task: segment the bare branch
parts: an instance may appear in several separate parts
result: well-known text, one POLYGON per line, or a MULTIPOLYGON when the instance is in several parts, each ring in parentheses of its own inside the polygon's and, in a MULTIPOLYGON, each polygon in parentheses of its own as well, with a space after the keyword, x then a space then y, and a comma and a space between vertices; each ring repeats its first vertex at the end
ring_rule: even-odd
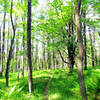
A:
POLYGON ((67 61, 65 61, 59 49, 58 51, 59 53, 61 58, 64 63, 69 64, 67 61))

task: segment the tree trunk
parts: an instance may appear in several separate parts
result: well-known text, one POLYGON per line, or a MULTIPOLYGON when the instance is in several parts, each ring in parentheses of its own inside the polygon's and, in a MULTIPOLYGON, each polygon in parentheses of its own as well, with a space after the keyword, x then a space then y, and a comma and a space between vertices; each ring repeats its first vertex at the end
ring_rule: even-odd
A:
POLYGON ((37 71, 39 69, 39 65, 38 61, 39 63, 38 52, 38 42, 36 42, 36 46, 35 55, 35 62, 37 69, 36 67, 37 71))
MULTIPOLYGON (((87 48, 86 35, 86 26, 84 21, 83 23, 83 27, 84 39, 84 61, 85 59, 84 65, 84 69, 87 70, 87 48)), ((86 11, 83 12, 83 16, 85 19, 86 13, 86 11)))
POLYGON ((28 64, 28 82, 29 88, 29 92, 30 94, 33 90, 33 86, 32 75, 32 67, 31 54, 31 0, 28 0, 28 7, 27 20, 27 50, 28 64))
POLYGON ((19 78, 20 66, 20 59, 19 57, 18 64, 18 77, 17 78, 19 82, 19 78))
MULTIPOLYGON (((56 58, 55 55, 56 57, 55 53, 56 53, 54 49, 53 52, 53 69, 55 69, 55 65, 56 61, 55 62, 56 58)), ((53 40, 53 45, 54 43, 54 38, 53 40)))
POLYGON ((75 60, 74 62, 75 56, 75 48, 76 50, 75 46, 74 41, 75 43, 74 37, 73 39, 74 35, 73 24, 73 20, 70 24, 69 22, 69 37, 68 35, 69 39, 68 44, 71 44, 67 46, 68 52, 68 62, 69 72, 72 73, 73 71, 75 60))
MULTIPOLYGON (((25 55, 23 55, 23 59, 22 63, 23 61, 22 68, 22 75, 24 78, 24 67, 25 63, 24 65, 25 61, 25 55)), ((23 36, 23 50, 25 50, 24 44, 25 46, 24 39, 24 34, 23 36)))
POLYGON ((45 55, 46 57, 45 52, 45 44, 42 45, 43 53, 43 59, 42 57, 43 61, 42 59, 43 67, 46 71, 46 63, 45 65, 46 61, 46 59, 45 55))
POLYGON ((94 55, 93 42, 91 32, 89 27, 89 34, 90 40, 91 50, 92 62, 92 66, 94 66, 94 55))
MULTIPOLYGON (((23 52, 25 49, 25 41, 24 43, 25 39, 25 34, 24 36, 25 30, 25 24, 23 24, 23 42, 22 40, 23 44, 23 52)), ((25 55, 23 55, 23 60, 22 71, 22 75, 24 78, 24 67, 25 63, 24 65, 25 61, 25 55)), ((23 21, 25 21, 24 16, 22 20, 23 21)))
POLYGON ((95 45, 96 41, 95 43, 95 29, 94 27, 93 39, 93 43, 94 53, 95 57, 94 55, 94 61, 97 67, 98 62, 97 55, 96 43, 95 45))
MULTIPOLYGON (((51 69, 51 54, 50 54, 50 48, 48 49, 48 52, 47 52, 47 63, 48 63, 48 69, 51 69)), ((47 40, 47 44, 49 48, 50 40, 49 39, 47 40)), ((49 38, 49 37, 48 37, 49 38)))
POLYGON ((13 47, 15 36, 15 28, 13 22, 12 13, 13 1, 13 0, 11 2, 11 10, 10 14, 11 22, 13 29, 13 38, 12 38, 9 52, 7 60, 6 69, 5 75, 6 79, 6 85, 8 88, 8 84, 9 74, 9 68, 12 55, 13 47))
POLYGON ((6 12, 4 12, 4 16, 3 25, 3 38, 2 51, 2 73, 3 71, 5 59, 5 22, 6 16, 6 12))
POLYGON ((86 90, 84 81, 83 70, 82 71, 83 65, 83 46, 82 39, 81 28, 80 17, 79 12, 80 14, 81 0, 77 0, 77 6, 75 8, 75 13, 76 21, 76 25, 77 37, 79 50, 78 53, 78 64, 77 62, 78 74, 79 81, 81 96, 82 96, 82 100, 87 100, 86 90))
POLYGON ((7 55, 9 51, 9 45, 10 43, 9 38, 10 28, 9 30, 10 22, 8 22, 8 34, 7 38, 8 36, 7 43, 7 55))

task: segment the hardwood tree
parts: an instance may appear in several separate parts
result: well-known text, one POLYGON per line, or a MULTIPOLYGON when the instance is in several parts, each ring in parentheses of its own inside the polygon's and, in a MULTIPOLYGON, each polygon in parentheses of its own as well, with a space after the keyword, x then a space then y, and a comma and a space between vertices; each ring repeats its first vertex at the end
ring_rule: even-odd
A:
POLYGON ((29 88, 29 92, 30 94, 33 90, 33 86, 32 73, 32 67, 31 54, 31 0, 27 0, 29 1, 26 3, 28 3, 28 7, 27 18, 27 51, 28 65, 28 80, 29 88))
POLYGON ((80 16, 81 1, 82 0, 77 0, 77 4, 76 6, 73 0, 72 1, 72 3, 75 10, 75 16, 76 20, 75 18, 76 22, 76 27, 77 37, 79 50, 78 53, 78 60, 77 64, 78 74, 79 81, 81 96, 82 96, 82 100, 87 100, 87 96, 86 91, 84 80, 83 71, 83 44, 81 30, 80 16))
POLYGON ((13 30, 13 38, 12 38, 9 52, 7 59, 6 70, 5 74, 6 80, 6 86, 8 87, 9 86, 8 82, 9 76, 9 70, 10 62, 12 57, 13 47, 15 37, 16 31, 13 21, 12 13, 13 5, 13 0, 11 0, 11 9, 10 14, 11 22, 13 30))

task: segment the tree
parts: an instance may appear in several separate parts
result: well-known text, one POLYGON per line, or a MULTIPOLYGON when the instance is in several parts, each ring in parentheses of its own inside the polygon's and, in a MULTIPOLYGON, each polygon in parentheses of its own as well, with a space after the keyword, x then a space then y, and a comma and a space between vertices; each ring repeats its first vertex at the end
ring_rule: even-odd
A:
POLYGON ((90 39, 91 51, 92 62, 92 66, 94 66, 94 54, 93 41, 92 36, 90 28, 89 29, 89 35, 90 39))
POLYGON ((84 81, 83 70, 82 71, 83 65, 83 47, 82 38, 81 29, 80 16, 80 12, 81 4, 81 0, 77 0, 77 4, 76 7, 73 0, 72 0, 73 6, 75 10, 75 16, 76 20, 75 18, 76 22, 76 27, 77 37, 79 50, 78 53, 78 64, 77 62, 78 74, 79 81, 81 96, 82 96, 82 100, 87 100, 86 90, 84 81))
MULTIPOLYGON (((87 46, 86 33, 86 27, 85 20, 83 23, 83 27, 84 39, 84 58, 85 62, 84 65, 84 69, 87 70, 87 46)), ((83 14, 84 20, 86 18, 86 12, 87 11, 83 10, 83 14)))
POLYGON ((13 22, 12 13, 13 4, 13 0, 11 0, 11 9, 10 14, 11 22, 13 30, 13 38, 12 38, 9 52, 7 59, 6 70, 5 74, 6 80, 6 86, 8 87, 9 86, 8 82, 9 76, 9 69, 10 63, 12 56, 13 47, 15 36, 16 30, 15 32, 15 27, 13 22))
POLYGON ((27 51, 28 65, 28 78, 29 90, 30 94, 33 90, 33 86, 32 75, 32 67, 31 54, 31 0, 28 0, 28 7, 27 20, 27 51))
POLYGON ((5 59, 5 25, 6 15, 6 11, 4 11, 4 15, 3 24, 3 38, 2 51, 2 71, 3 71, 5 59))

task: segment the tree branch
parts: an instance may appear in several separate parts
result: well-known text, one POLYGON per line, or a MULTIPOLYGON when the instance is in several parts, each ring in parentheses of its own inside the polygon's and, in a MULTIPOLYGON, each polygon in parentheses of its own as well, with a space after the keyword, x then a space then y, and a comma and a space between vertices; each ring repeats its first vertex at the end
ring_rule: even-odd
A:
POLYGON ((69 64, 67 61, 65 61, 59 49, 58 52, 59 53, 61 58, 64 63, 69 64))

